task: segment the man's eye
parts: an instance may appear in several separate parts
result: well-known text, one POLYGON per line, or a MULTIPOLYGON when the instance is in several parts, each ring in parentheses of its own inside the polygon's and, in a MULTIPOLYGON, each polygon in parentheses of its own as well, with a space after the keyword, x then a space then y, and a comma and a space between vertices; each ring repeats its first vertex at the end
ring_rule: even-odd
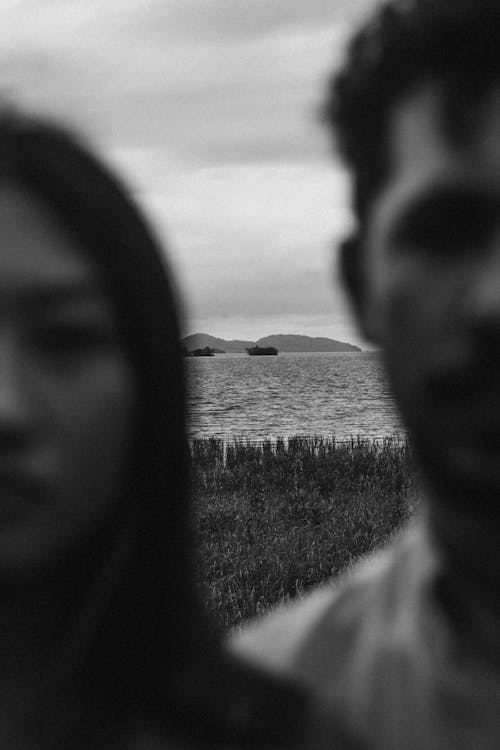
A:
POLYGON ((406 228, 403 232, 399 233, 397 240, 400 244, 416 247, 422 250, 443 255, 455 255, 462 252, 479 251, 487 241, 492 229, 488 223, 480 222, 475 218, 453 214, 446 217, 441 217, 418 222, 406 228))
POLYGON ((485 238, 485 230, 483 226, 459 217, 454 216, 445 222, 441 221, 433 223, 425 224, 417 228, 412 237, 414 243, 420 248, 444 255, 453 255, 470 250, 480 249, 477 246, 483 243, 485 238))
POLYGON ((401 246, 411 247, 438 256, 452 258, 464 253, 477 253, 485 249, 493 233, 497 229, 499 219, 497 206, 470 198, 439 201, 432 203, 428 202, 407 214, 395 229, 394 236, 395 243, 401 246))

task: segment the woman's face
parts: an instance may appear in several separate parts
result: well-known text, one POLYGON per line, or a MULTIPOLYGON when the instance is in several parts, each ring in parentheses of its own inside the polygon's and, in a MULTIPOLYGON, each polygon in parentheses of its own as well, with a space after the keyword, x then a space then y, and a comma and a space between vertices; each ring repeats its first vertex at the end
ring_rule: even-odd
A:
POLYGON ((34 196, 19 189, 1 187, 0 192, 0 575, 21 573, 33 574, 71 550, 102 524, 114 509, 130 455, 137 386, 134 371, 121 343, 116 314, 83 247, 34 196))

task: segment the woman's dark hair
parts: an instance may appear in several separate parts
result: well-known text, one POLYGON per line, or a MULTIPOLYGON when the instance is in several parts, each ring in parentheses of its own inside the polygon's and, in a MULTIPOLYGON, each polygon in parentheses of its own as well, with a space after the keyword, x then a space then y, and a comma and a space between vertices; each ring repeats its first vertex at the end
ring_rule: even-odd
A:
POLYGON ((77 675, 80 700, 89 709, 82 721, 107 722, 113 716, 117 723, 141 721, 171 731, 179 730, 204 738, 250 743, 262 739, 269 744, 274 737, 284 742, 298 730, 306 703, 298 691, 246 668, 224 655, 198 599, 192 567, 189 505, 187 501, 184 378, 174 294, 160 249, 128 192, 91 152, 59 126, 11 112, 0 115, 0 186, 11 185, 25 189, 56 215, 69 231, 76 234, 100 271, 119 318, 125 348, 135 368, 139 383, 139 414, 133 456, 120 503, 121 518, 115 524, 113 543, 100 575, 89 586, 90 592, 75 627, 65 665, 73 680, 77 675))

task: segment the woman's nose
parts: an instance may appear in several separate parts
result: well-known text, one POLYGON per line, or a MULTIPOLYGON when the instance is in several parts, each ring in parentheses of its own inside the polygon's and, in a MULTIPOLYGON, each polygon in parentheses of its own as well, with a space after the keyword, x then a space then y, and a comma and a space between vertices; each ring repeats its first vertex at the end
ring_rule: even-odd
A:
POLYGON ((17 343, 15 337, 7 332, 0 332, 0 441, 12 440, 26 435, 32 422, 32 408, 27 386, 27 371, 28 363, 24 361, 21 348, 17 343))

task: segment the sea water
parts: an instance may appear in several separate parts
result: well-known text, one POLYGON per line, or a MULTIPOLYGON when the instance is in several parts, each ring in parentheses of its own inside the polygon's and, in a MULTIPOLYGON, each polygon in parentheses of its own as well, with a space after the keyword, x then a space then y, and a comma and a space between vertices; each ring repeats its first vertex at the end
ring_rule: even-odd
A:
POLYGON ((379 354, 375 352, 350 353, 281 353, 277 356, 249 356, 245 354, 228 354, 211 357, 185 358, 188 386, 188 429, 190 438, 214 436, 225 439, 240 438, 256 442, 266 439, 286 438, 294 435, 331 436, 343 441, 353 436, 377 438, 395 434, 405 434, 390 391, 379 354))

